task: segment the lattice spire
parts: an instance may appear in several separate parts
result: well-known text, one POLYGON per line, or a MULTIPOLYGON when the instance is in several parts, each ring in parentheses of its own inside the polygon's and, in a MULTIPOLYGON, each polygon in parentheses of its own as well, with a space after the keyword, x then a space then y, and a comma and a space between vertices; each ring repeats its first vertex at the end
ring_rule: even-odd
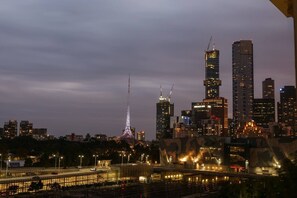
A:
POLYGON ((127 111, 126 124, 125 129, 121 137, 121 139, 134 138, 133 134, 131 130, 130 119, 130 76, 129 74, 128 85, 128 92, 127 107, 127 111))

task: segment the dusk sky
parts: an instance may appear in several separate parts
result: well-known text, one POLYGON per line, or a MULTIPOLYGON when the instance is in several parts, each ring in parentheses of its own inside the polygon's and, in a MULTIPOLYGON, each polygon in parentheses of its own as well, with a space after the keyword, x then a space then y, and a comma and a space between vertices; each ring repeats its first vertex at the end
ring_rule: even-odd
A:
POLYGON ((145 130, 147 139, 155 139, 156 117, 156 105, 162 84, 164 95, 168 94, 173 83, 172 101, 175 105, 175 115, 179 116, 181 110, 190 109, 191 102, 202 101, 204 97, 204 52, 212 35, 216 49, 220 50, 220 78, 222 82, 219 95, 228 99, 230 119, 232 115, 232 42, 243 39, 252 39, 254 46, 254 70, 255 98, 261 98, 262 81, 269 77, 275 80, 276 98, 279 99, 279 89, 285 85, 295 85, 294 69, 293 20, 284 16, 269 0, 209 0, 205 1, 193 0, 47 0, 40 1, 32 0, 10 0, 1 2, 0 12, 0 127, 3 127, 3 123, 11 119, 32 121, 35 127, 48 128, 48 133, 57 137, 72 133, 84 135, 88 133, 93 134, 103 133, 109 136, 119 135, 125 126, 127 97, 128 76, 131 75, 131 124, 137 131, 145 130))

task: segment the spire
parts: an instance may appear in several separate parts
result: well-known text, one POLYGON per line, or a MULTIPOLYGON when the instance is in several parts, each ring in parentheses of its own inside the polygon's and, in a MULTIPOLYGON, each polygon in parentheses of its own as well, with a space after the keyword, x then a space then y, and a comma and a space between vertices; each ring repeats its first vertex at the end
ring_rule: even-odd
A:
POLYGON ((124 139, 130 139, 134 138, 133 134, 131 130, 130 121, 130 75, 129 73, 128 86, 128 96, 127 105, 127 109, 126 124, 125 129, 121 137, 119 138, 124 139))

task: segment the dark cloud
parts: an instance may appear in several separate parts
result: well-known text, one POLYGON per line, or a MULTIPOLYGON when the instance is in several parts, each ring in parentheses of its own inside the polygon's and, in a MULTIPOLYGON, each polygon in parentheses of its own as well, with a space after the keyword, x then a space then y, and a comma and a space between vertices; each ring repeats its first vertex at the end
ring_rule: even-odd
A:
POLYGON ((203 58, 210 36, 214 36, 214 41, 221 54, 220 61, 222 85, 220 94, 228 99, 231 114, 232 101, 231 48, 233 41, 243 39, 252 39, 254 44, 255 86, 256 98, 261 96, 261 82, 268 77, 275 79, 277 88, 294 83, 293 58, 293 38, 292 19, 287 19, 268 1, 209 0, 202 3, 195 0, 180 1, 176 0, 155 0, 83 1, 79 0, 17 1, 12 0, 1 4, 0 11, 0 102, 1 112, 0 121, 4 122, 10 119, 28 119, 38 127, 47 127, 51 133, 57 136, 72 132, 80 134, 91 133, 106 133, 110 135, 119 135, 125 124, 127 97, 127 83, 129 72, 131 76, 132 87, 131 106, 131 123, 138 130, 145 130, 149 139, 155 138, 155 104, 158 100, 160 83, 167 95, 174 82, 174 91, 171 99, 175 104, 175 114, 179 114, 180 110, 189 109, 192 101, 201 101, 204 97, 204 65, 203 58))

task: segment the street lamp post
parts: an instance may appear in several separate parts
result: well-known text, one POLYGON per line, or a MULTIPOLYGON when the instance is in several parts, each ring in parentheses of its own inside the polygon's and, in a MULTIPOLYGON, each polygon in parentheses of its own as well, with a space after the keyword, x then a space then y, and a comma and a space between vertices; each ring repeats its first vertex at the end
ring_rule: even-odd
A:
POLYGON ((248 174, 249 172, 249 161, 247 160, 245 160, 245 168, 247 172, 248 174))
POLYGON ((0 163, 1 165, 0 164, 1 168, 0 171, 2 171, 2 154, 0 152, 0 161, 1 159, 0 163))
POLYGON ((221 162, 221 158, 219 158, 217 162, 220 167, 222 160, 221 162))
POLYGON ((97 165, 97 157, 99 156, 94 154, 93 157, 95 158, 94 161, 95 161, 94 164, 95 168, 97 165))
POLYGON ((55 154, 53 154, 53 156, 55 159, 55 170, 57 166, 57 155, 55 154))
POLYGON ((123 157, 126 156, 124 152, 122 151, 120 154, 121 158, 122 157, 121 161, 121 165, 123 165, 123 157))
POLYGON ((80 167, 82 167, 82 158, 84 158, 84 155, 79 155, 80 161, 80 167))
POLYGON ((9 158, 6 162, 6 178, 8 175, 8 166, 11 160, 9 158))
POLYGON ((128 162, 129 164, 130 158, 132 154, 128 154, 127 164, 128 162))
POLYGON ((141 154, 141 162, 143 162, 143 159, 145 154, 143 154, 145 153, 141 154))
POLYGON ((60 163, 62 159, 63 161, 63 156, 61 156, 60 158, 59 156, 58 167, 59 172, 60 170, 60 163))

